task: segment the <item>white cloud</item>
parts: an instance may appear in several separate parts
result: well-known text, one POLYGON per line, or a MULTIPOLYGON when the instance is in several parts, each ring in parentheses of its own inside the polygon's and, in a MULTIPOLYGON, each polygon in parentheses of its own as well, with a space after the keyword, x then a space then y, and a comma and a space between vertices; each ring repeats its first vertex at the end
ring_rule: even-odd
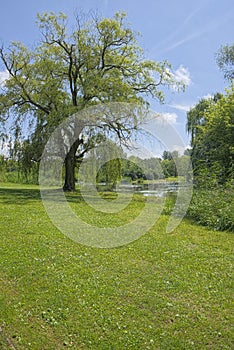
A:
POLYGON ((171 107, 178 110, 186 112, 188 112, 192 106, 190 105, 177 104, 173 104, 169 106, 171 107))
POLYGON ((0 71, 0 86, 4 85, 4 83, 9 77, 9 73, 6 71, 0 71))
POLYGON ((192 82, 189 70, 185 67, 182 65, 180 65, 178 69, 173 73, 174 78, 176 82, 182 82, 187 86, 191 85, 192 82))
POLYGON ((212 99, 213 99, 214 95, 210 94, 206 94, 208 95, 203 96, 203 99, 209 99, 207 100, 212 99))
POLYGON ((174 145, 171 150, 171 152, 176 151, 178 152, 180 156, 183 155, 185 150, 192 147, 188 146, 190 145, 186 146, 174 145))
POLYGON ((176 113, 162 113, 159 115, 160 121, 169 123, 170 124, 176 124, 177 120, 178 117, 176 113))

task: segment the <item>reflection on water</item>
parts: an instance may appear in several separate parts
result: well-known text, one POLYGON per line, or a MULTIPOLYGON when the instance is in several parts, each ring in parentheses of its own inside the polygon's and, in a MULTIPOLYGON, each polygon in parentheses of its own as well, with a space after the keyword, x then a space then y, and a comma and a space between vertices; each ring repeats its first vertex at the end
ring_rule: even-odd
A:
MULTIPOLYGON (((133 185, 129 183, 123 184, 124 183, 119 184, 115 190, 117 192, 135 192, 143 194, 145 196, 150 196, 163 197, 167 195, 167 196, 171 194, 173 195, 177 194, 178 190, 183 187, 186 187, 186 183, 176 182, 157 182, 159 183, 139 184, 135 184, 133 185)), ((99 183, 97 187, 98 191, 102 192, 103 191, 108 191, 108 188, 105 183, 99 183)))
POLYGON ((132 191, 136 192, 141 193, 145 196, 150 196, 163 197, 167 195, 174 194, 176 194, 181 187, 186 185, 184 185, 178 182, 157 182, 159 183, 149 184, 135 184, 137 185, 123 184, 119 185, 117 191, 126 192, 132 191))
POLYGON ((145 196, 150 196, 163 197, 170 194, 174 194, 178 191, 181 186, 182 185, 177 182, 164 182, 162 183, 146 185, 146 187, 140 188, 137 190, 145 196))

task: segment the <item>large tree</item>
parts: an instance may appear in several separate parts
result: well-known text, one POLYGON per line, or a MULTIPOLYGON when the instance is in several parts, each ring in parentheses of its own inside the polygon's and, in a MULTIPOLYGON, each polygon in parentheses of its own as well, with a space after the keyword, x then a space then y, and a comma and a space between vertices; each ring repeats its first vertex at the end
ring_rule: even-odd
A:
MULTIPOLYGON (((163 102, 164 96, 161 87, 182 87, 181 83, 175 82, 170 65, 166 62, 157 62, 145 59, 142 49, 137 44, 137 37, 126 21, 125 14, 118 13, 112 18, 103 19, 93 14, 87 18, 83 16, 77 16, 73 30, 69 30, 67 17, 63 14, 46 13, 38 16, 38 23, 42 36, 41 40, 35 48, 29 49, 21 43, 14 42, 6 49, 1 46, 0 57, 9 77, 6 81, 0 95, 0 116, 10 116, 13 120, 17 138, 22 128, 30 127, 31 133, 29 140, 34 146, 34 160, 39 161, 44 147, 52 131, 65 119, 72 114, 92 105, 114 102, 130 102, 141 105, 147 103, 147 98, 156 98, 163 102)), ((104 121, 99 120, 97 126, 82 119, 76 126, 79 130, 79 136, 67 152, 65 160, 65 177, 64 190, 74 190, 75 186, 74 171, 77 157, 79 159, 103 137, 106 131, 113 132, 123 138, 138 126, 136 118, 115 120, 106 117, 104 121)))

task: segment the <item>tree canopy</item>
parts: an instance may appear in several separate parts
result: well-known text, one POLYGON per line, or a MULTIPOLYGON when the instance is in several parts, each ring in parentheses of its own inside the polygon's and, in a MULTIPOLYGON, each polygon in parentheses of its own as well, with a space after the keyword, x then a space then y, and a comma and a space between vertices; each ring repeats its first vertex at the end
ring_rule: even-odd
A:
MULTIPOLYGON (((118 13, 112 18, 100 18, 95 15, 90 15, 87 19, 84 15, 76 17, 73 29, 69 31, 68 19, 65 14, 44 13, 38 15, 37 21, 42 37, 39 43, 32 50, 22 43, 14 42, 7 49, 0 47, 0 58, 9 75, 0 93, 0 115, 6 117, 10 115, 14 120, 15 135, 18 139, 22 129, 27 127, 32 131, 28 141, 32 146, 34 160, 39 161, 44 147, 52 131, 65 119, 70 115, 92 105, 114 102, 128 102, 146 106, 150 98, 155 98, 162 102, 164 98, 162 87, 182 88, 183 84, 175 81, 170 66, 167 61, 157 62, 145 59, 143 51, 137 43, 137 35, 130 27, 126 20, 126 14, 118 13)), ((137 127, 137 121, 133 117, 132 121, 123 119, 117 121, 105 119, 103 123, 99 120, 98 129, 83 120, 79 125, 80 131, 80 136, 69 150, 65 160, 66 175, 64 189, 73 190, 75 185, 74 178, 74 170, 76 163, 76 158, 82 155, 94 145, 100 137, 104 137, 106 130, 116 133, 118 137, 124 137, 137 127), (85 143, 83 133, 85 129, 85 143)))
POLYGON ((208 185, 211 180, 212 176, 215 183, 224 182, 228 181, 233 177, 234 163, 234 87, 233 83, 234 73, 234 45, 223 45, 220 49, 216 56, 218 67, 222 70, 225 79, 228 79, 231 83, 230 88, 226 90, 226 94, 216 93, 213 97, 201 99, 187 114, 187 130, 191 135, 191 156, 195 174, 201 177, 208 185))
POLYGON ((217 62, 217 63, 219 67, 223 73, 224 74, 224 78, 228 80, 233 80, 234 78, 234 44, 232 45, 226 45, 222 46, 216 56, 217 62))
MULTIPOLYGON (((218 182, 224 182, 233 176, 234 164, 234 86, 232 86, 225 95, 218 94, 213 98, 202 100, 188 112, 188 129, 192 134, 192 142, 191 140, 192 150, 191 155, 195 173, 197 175, 205 173, 210 176, 215 176, 218 182)), ((208 176, 205 181, 209 181, 208 176)))
POLYGON ((186 125, 187 131, 190 135, 191 133, 191 145, 193 146, 198 136, 200 131, 205 124, 206 124, 205 115, 206 112, 209 108, 211 104, 215 104, 219 98, 220 99, 223 95, 219 93, 216 93, 213 97, 209 98, 202 98, 195 106, 191 108, 187 114, 187 123, 186 125))

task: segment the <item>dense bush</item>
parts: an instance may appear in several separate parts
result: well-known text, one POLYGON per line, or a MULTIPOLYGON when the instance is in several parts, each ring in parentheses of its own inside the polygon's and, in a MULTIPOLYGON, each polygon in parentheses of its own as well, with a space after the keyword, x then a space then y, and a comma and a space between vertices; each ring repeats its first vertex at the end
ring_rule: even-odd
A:
POLYGON ((191 136, 191 156, 194 172, 194 180, 195 188, 193 197, 187 214, 197 222, 217 230, 225 230, 234 231, 234 184, 233 180, 234 166, 234 86, 232 83, 225 95, 219 93, 208 99, 203 99, 188 112, 187 117, 187 129, 191 136))
POLYGON ((234 185, 230 184, 223 186, 218 186, 210 189, 204 188, 201 189, 195 188, 192 200, 188 211, 187 216, 193 219, 200 224, 207 226, 216 230, 226 230, 234 232, 234 185))

